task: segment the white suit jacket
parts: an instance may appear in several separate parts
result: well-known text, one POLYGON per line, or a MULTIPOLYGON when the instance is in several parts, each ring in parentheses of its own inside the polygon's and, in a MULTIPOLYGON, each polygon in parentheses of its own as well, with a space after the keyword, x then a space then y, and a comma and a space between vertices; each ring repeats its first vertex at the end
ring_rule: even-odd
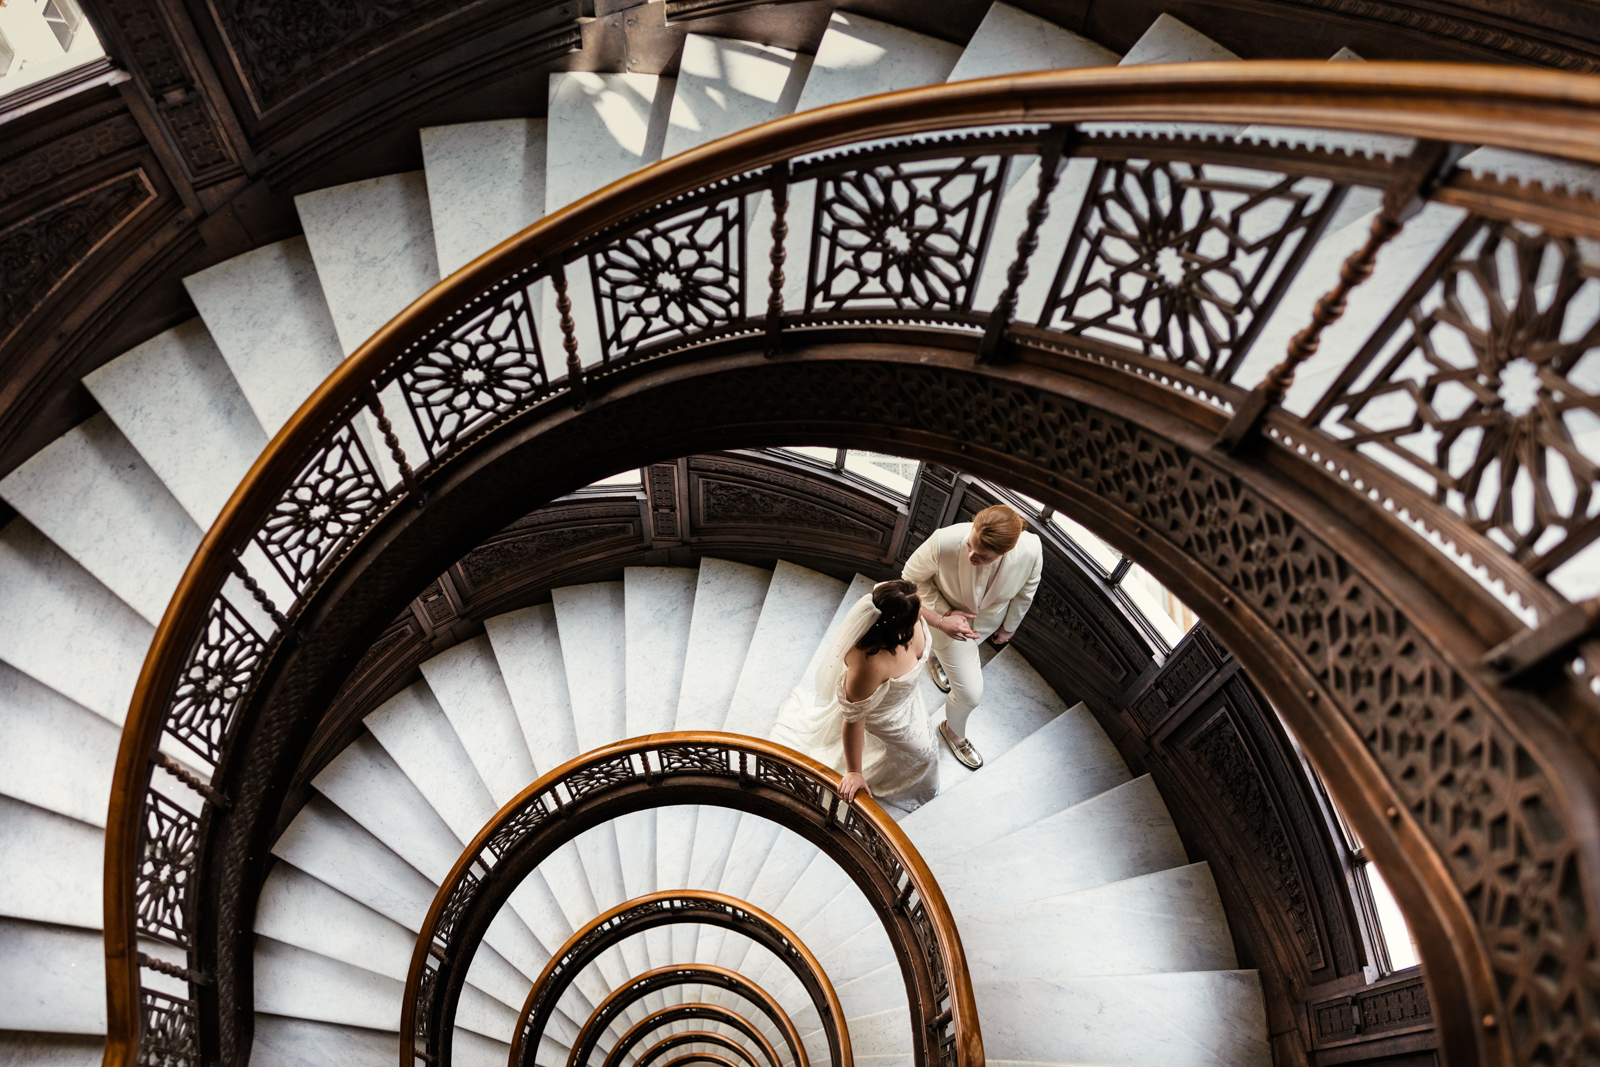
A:
POLYGON ((942 614, 954 609, 976 613, 972 627, 985 637, 999 629, 1016 631, 1032 602, 1042 575, 1043 556, 1040 538, 1032 532, 1023 532, 1016 547, 1001 556, 980 604, 974 602, 974 585, 977 569, 969 562, 964 544, 973 524, 967 522, 937 530, 910 556, 903 570, 903 578, 916 583, 923 603, 942 614))

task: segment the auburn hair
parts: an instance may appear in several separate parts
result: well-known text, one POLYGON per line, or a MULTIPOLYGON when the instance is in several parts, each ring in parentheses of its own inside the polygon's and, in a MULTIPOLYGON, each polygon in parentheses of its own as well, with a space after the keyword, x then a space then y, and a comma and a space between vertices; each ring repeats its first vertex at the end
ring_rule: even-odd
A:
POLYGON ((975 541, 988 551, 1003 554, 1015 547, 1025 527, 1024 520, 1015 510, 1004 504, 997 504, 979 511, 973 520, 972 531, 975 541))
POLYGON ((854 645, 868 656, 884 650, 892 652, 909 644, 913 639, 922 604, 915 583, 900 578, 880 583, 872 592, 873 604, 880 612, 880 617, 854 645))

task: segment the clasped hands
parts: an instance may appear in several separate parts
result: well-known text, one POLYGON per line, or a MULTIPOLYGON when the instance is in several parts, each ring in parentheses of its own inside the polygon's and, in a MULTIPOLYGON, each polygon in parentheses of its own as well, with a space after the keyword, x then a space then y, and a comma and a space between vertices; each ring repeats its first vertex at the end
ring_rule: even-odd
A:
MULTIPOLYGON (((976 617, 975 613, 957 609, 953 609, 935 622, 936 628, 955 640, 962 641, 981 639, 979 633, 972 628, 971 623, 976 617)), ((995 645, 1005 645, 1012 637, 1015 632, 1002 629, 994 632, 992 639, 995 645)))

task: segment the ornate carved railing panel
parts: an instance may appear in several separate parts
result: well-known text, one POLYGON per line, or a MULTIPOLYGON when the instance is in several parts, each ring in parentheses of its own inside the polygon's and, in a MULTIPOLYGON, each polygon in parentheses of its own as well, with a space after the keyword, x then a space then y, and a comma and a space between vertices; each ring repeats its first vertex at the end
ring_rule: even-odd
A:
MULTIPOLYGON (((778 822, 816 844, 856 883, 883 922, 906 981, 917 1064, 982 1067, 982 1045, 958 933, 940 892, 909 840, 874 802, 842 806, 836 791, 838 775, 801 755, 755 738, 709 733, 668 733, 619 742, 575 759, 541 778, 508 803, 479 833, 442 884, 418 937, 401 1018, 401 1067, 423 1064, 449 1067, 455 1005, 474 953, 487 927, 516 886, 551 852, 586 829, 628 812, 676 804, 707 804, 747 811, 778 822)), ((665 891, 624 903, 585 925, 551 959, 528 995, 513 1042, 512 1067, 530 1067, 530 1058, 565 988, 606 948, 638 932, 668 923, 695 922, 732 928, 763 945, 788 967, 813 1000, 827 1038, 834 1067, 852 1063, 845 1017, 824 971, 794 935, 759 909, 716 893, 665 891)))
MULTIPOLYGON (((434 573, 514 516, 477 478, 499 468, 550 498, 611 470, 717 443, 872 443, 992 475, 1082 516, 1209 616, 1303 736, 1374 848, 1388 850, 1401 895, 1431 930, 1435 1005, 1464 1006, 1446 1055, 1533 1062, 1596 1034, 1589 964, 1596 864, 1578 829, 1594 820, 1594 744, 1579 751, 1570 739, 1599 706, 1587 656, 1562 655, 1590 626, 1543 578, 1600 534, 1586 514, 1594 483, 1566 417, 1593 409, 1577 359, 1595 324, 1587 240, 1600 233, 1593 201, 1451 172, 1455 141, 1600 161, 1600 80, 1431 66, 1265 63, 1067 72, 940 87, 808 113, 681 155, 543 221, 427 294, 347 361, 282 433, 205 540, 153 642, 125 732, 106 843, 111 1060, 120 1064, 137 1048, 143 994, 134 943, 139 915, 162 913, 193 974, 215 972, 216 986, 192 985, 186 1005, 218 1005, 166 1032, 201 1036, 179 1059, 240 1052, 240 942, 270 804, 304 745, 305 716, 408 597, 390 586, 434 573), (1420 201, 1465 209, 1472 235, 1435 267, 1416 317, 1383 336, 1429 336, 1401 364, 1369 345, 1321 422, 1307 422, 1276 403, 1309 341, 1252 392, 1228 377, 1340 190, 1359 185, 1387 191, 1370 248, 1391 239, 1420 201), (1102 178, 1068 245, 1085 267, 1031 261, 1038 226, 1001 248, 988 185, 996 159, 1041 157, 1037 221, 1063 158, 1092 158, 1102 178), (1329 125, 1421 139, 1408 160, 1175 135, 1129 136, 1072 124, 1126 120, 1329 125), (626 277, 646 267, 645 247, 698 211, 706 282, 637 302, 626 277), (190 832, 168 839, 151 779, 164 738, 215 752, 190 787, 206 809, 190 832), (549 380, 526 322, 529 295, 542 280, 557 290, 566 377, 549 380), (804 298, 772 315, 756 274, 810 246, 804 298), (1018 286, 1031 271, 1059 275, 1054 310, 1035 326, 1009 324, 1018 286), (579 335, 567 274, 583 263, 609 315, 599 336, 579 335), (1477 666, 1482 651, 1517 632, 1518 618, 1544 623, 1539 639, 1494 656, 1526 679, 1520 693, 1477 666), (1011 262, 996 319, 973 300, 969 275, 987 255, 1011 262), (759 193, 786 213, 787 245, 769 248, 741 214, 759 193), (1372 412, 1407 396, 1430 409, 1410 441, 1372 412), (1441 476, 1422 488, 1367 453, 1432 462, 1441 476), (908 227, 886 190, 914 187, 936 201, 908 227), (407 457, 390 420, 412 419, 426 454, 407 457), (539 436, 578 459, 533 456, 539 436), (907 139, 980 125, 995 134, 907 139), (1119 302, 1095 310, 1115 272, 1119 302), (247 568, 251 551, 266 553, 266 574, 247 568), (1472 351, 1439 347, 1453 329, 1472 351)), ((1348 291, 1318 307, 1317 322, 1336 320, 1348 291)))
MULTIPOLYGON (((795 1025, 781 1006, 766 990, 733 971, 711 965, 697 964, 681 966, 667 966, 649 971, 614 989, 589 1017, 572 1048, 567 1067, 580 1067, 588 1063, 601 1038, 626 1009, 652 993, 671 986, 693 984, 723 989, 740 996, 768 1018, 783 1038, 792 1063, 797 1067, 809 1067, 809 1060, 795 1025)), ((618 1044, 608 1056, 608 1061, 622 1045, 618 1044)))

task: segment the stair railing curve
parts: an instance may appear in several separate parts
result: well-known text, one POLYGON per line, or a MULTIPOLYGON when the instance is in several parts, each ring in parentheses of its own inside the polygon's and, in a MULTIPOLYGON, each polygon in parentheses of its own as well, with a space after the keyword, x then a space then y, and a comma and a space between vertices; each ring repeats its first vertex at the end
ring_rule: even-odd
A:
MULTIPOLYGON (((717 926, 741 934, 776 955, 806 991, 821 1022, 835 1067, 851 1067, 853 1061, 847 1023, 833 986, 821 964, 792 931, 769 914, 741 900, 723 894, 698 890, 668 890, 635 898, 601 914, 574 933, 552 957, 532 987, 517 1019, 507 1067, 533 1067, 539 1041, 565 992, 583 970, 609 949, 633 936, 661 926, 689 923, 717 926)), ((433 1036, 452 1033, 452 1007, 437 998, 439 968, 429 961, 453 962, 460 957, 469 959, 474 943, 440 945, 437 936, 431 945, 420 940, 411 965, 421 1003, 408 996, 402 1011, 402 1033, 414 1037, 409 1049, 402 1043, 401 1059, 406 1065, 448 1063, 452 1044, 433 1036), (436 1027, 427 1024, 429 1014, 441 1019, 436 1027), (441 956, 441 948, 452 955, 441 956)), ((453 900, 471 908, 460 895, 453 900)))
POLYGON ((723 989, 741 997, 765 1015, 783 1039, 794 1067, 809 1067, 809 1059, 798 1031, 789 1015, 769 992, 747 978, 726 968, 708 964, 668 965, 648 971, 612 990, 589 1016, 572 1047, 567 1067, 580 1067, 588 1063, 601 1038, 628 1008, 650 994, 672 986, 694 984, 723 989))
POLYGON ((715 1045, 726 1048, 741 1060, 746 1067, 758 1067, 757 1063, 747 1050, 731 1039, 709 1031, 688 1031, 662 1039, 642 1052, 633 1067, 647 1067, 675 1048, 697 1043, 715 1045))
MULTIPOLYGON (((1435 64, 1255 62, 1053 72, 931 87, 819 109, 736 134, 634 174, 535 224, 431 289, 348 358, 274 438, 206 535, 158 627, 133 697, 118 758, 106 835, 107 1065, 163 1061, 198 1067, 208 1041, 237 1054, 239 1010, 203 1007, 237 995, 238 948, 248 935, 238 868, 261 860, 262 809, 274 776, 239 777, 241 728, 255 722, 278 674, 317 633, 356 561, 450 484, 459 460, 536 418, 568 418, 639 371, 719 358, 718 343, 765 336, 769 354, 794 361, 826 328, 861 323, 982 335, 971 370, 1007 381, 1021 353, 1036 367, 1056 358, 1106 382, 1135 383, 1168 406, 1198 402, 1214 413, 1216 462, 1243 478, 1270 466, 1344 502, 1385 551, 1414 552, 1417 579, 1460 608, 1463 649, 1504 640, 1478 667, 1461 652, 1439 653, 1465 679, 1440 693, 1472 690, 1475 711, 1440 713, 1433 721, 1484 721, 1533 762, 1535 785, 1519 772, 1508 790, 1539 795, 1504 807, 1519 840, 1544 842, 1537 869, 1578 872, 1523 886, 1549 925, 1511 945, 1501 916, 1472 903, 1488 830, 1466 843, 1428 821, 1437 799, 1414 784, 1401 746, 1356 774, 1329 776, 1399 876, 1402 897, 1440 910, 1430 979, 1465 1008, 1444 1053, 1461 1061, 1534 1062, 1562 1045, 1566 1004, 1600 1003, 1585 955, 1600 933, 1600 846, 1575 844, 1570 828, 1594 821, 1596 790, 1543 785, 1574 750, 1593 764, 1597 745, 1574 726, 1597 707, 1600 613, 1569 604, 1547 584, 1548 573, 1600 535, 1585 514, 1597 480, 1581 470, 1577 510, 1541 505, 1536 529, 1516 529, 1511 507, 1466 511, 1442 468, 1436 493, 1425 492, 1327 430, 1281 406, 1295 372, 1409 215, 1429 201, 1466 209, 1467 221, 1423 280, 1443 285, 1501 251, 1558 263, 1560 307, 1533 309, 1546 334, 1594 279, 1575 243, 1600 232, 1593 200, 1455 169, 1461 147, 1483 145, 1600 163, 1600 78, 1554 72, 1435 64), (1254 318, 1230 320, 1228 344, 1195 349, 1125 332, 1119 344, 1097 339, 1076 310, 1070 255, 1058 267, 1045 318, 1033 325, 1008 323, 1065 159, 1091 157, 1104 181, 1183 183, 1189 167, 1242 166, 1328 184, 1320 193, 1293 196, 1292 225, 1250 299, 1254 318), (808 183, 819 189, 871 170, 909 181, 905 168, 939 165, 970 178, 989 200, 966 205, 962 270, 983 259, 995 234, 995 168, 1014 156, 1039 158, 1039 186, 995 313, 974 310, 971 284, 930 299, 837 292, 819 265, 804 280, 801 308, 765 303, 745 278, 752 194, 808 183), (679 226, 690 216, 716 234, 731 294, 695 333, 643 321, 597 266, 630 238, 679 226), (1386 198, 1368 241, 1268 378, 1250 390, 1232 379, 1254 336, 1347 187, 1383 189, 1386 198), (1223 139, 1118 134, 1090 123, 1164 122, 1313 127, 1418 138, 1411 155, 1396 160, 1223 139), (564 314, 565 379, 547 373, 531 310, 544 281, 569 300, 566 266, 588 263, 602 331, 593 353, 564 314), (196 898, 213 839, 229 843, 214 862, 229 890, 215 900, 196 898), (185 958, 181 966, 140 952, 141 937, 168 944, 185 958), (198 814, 154 788, 158 775, 194 795, 198 814), (421 443, 423 455, 408 455, 385 402, 421 443), (468 365, 491 384, 460 389, 468 365), (925 137, 981 126, 992 134, 925 137), (255 550, 269 560, 264 571, 243 562, 255 550), (175 976, 184 993, 157 988, 175 976), (183 750, 187 767, 160 750, 183 750)), ((1376 396, 1369 384, 1404 317, 1390 316, 1312 408, 1380 450, 1394 445, 1350 414, 1376 396)), ((1296 688, 1294 663, 1279 691, 1286 714, 1317 722, 1319 685, 1335 698, 1370 669, 1330 668, 1296 688)), ((1193 589, 1196 601, 1269 613, 1253 584, 1264 570, 1224 596, 1193 589)), ((843 247, 817 214, 810 236, 815 265, 843 247)), ((1592 400, 1582 386, 1562 378, 1560 403, 1592 400)), ((1497 410, 1498 396, 1482 395, 1466 417, 1497 410)), ((1114 543, 1144 533, 1102 526, 1114 543)), ((1073 242, 1093 213, 1086 197, 1073 242)))
POLYGON ((675 1058, 662 1065, 662 1067, 686 1067, 694 1063, 706 1063, 716 1067, 739 1067, 739 1065, 724 1057, 713 1053, 703 1052, 694 1052, 689 1054, 675 1058))
MULTIPOLYGON (((678 1022, 701 1020, 716 1022, 738 1031, 754 1043, 770 1067, 780 1067, 780 1062, 773 1046, 759 1031, 740 1015, 719 1005, 704 1003, 688 1003, 663 1008, 647 1016, 628 1030, 605 1057, 604 1067, 624 1067, 628 1054, 655 1031, 678 1022)), ((659 1041, 642 1053, 633 1063, 635 1067, 665 1052, 659 1041)), ((741 1054, 751 1059, 751 1067, 755 1067, 754 1059, 741 1049, 741 1054)))

